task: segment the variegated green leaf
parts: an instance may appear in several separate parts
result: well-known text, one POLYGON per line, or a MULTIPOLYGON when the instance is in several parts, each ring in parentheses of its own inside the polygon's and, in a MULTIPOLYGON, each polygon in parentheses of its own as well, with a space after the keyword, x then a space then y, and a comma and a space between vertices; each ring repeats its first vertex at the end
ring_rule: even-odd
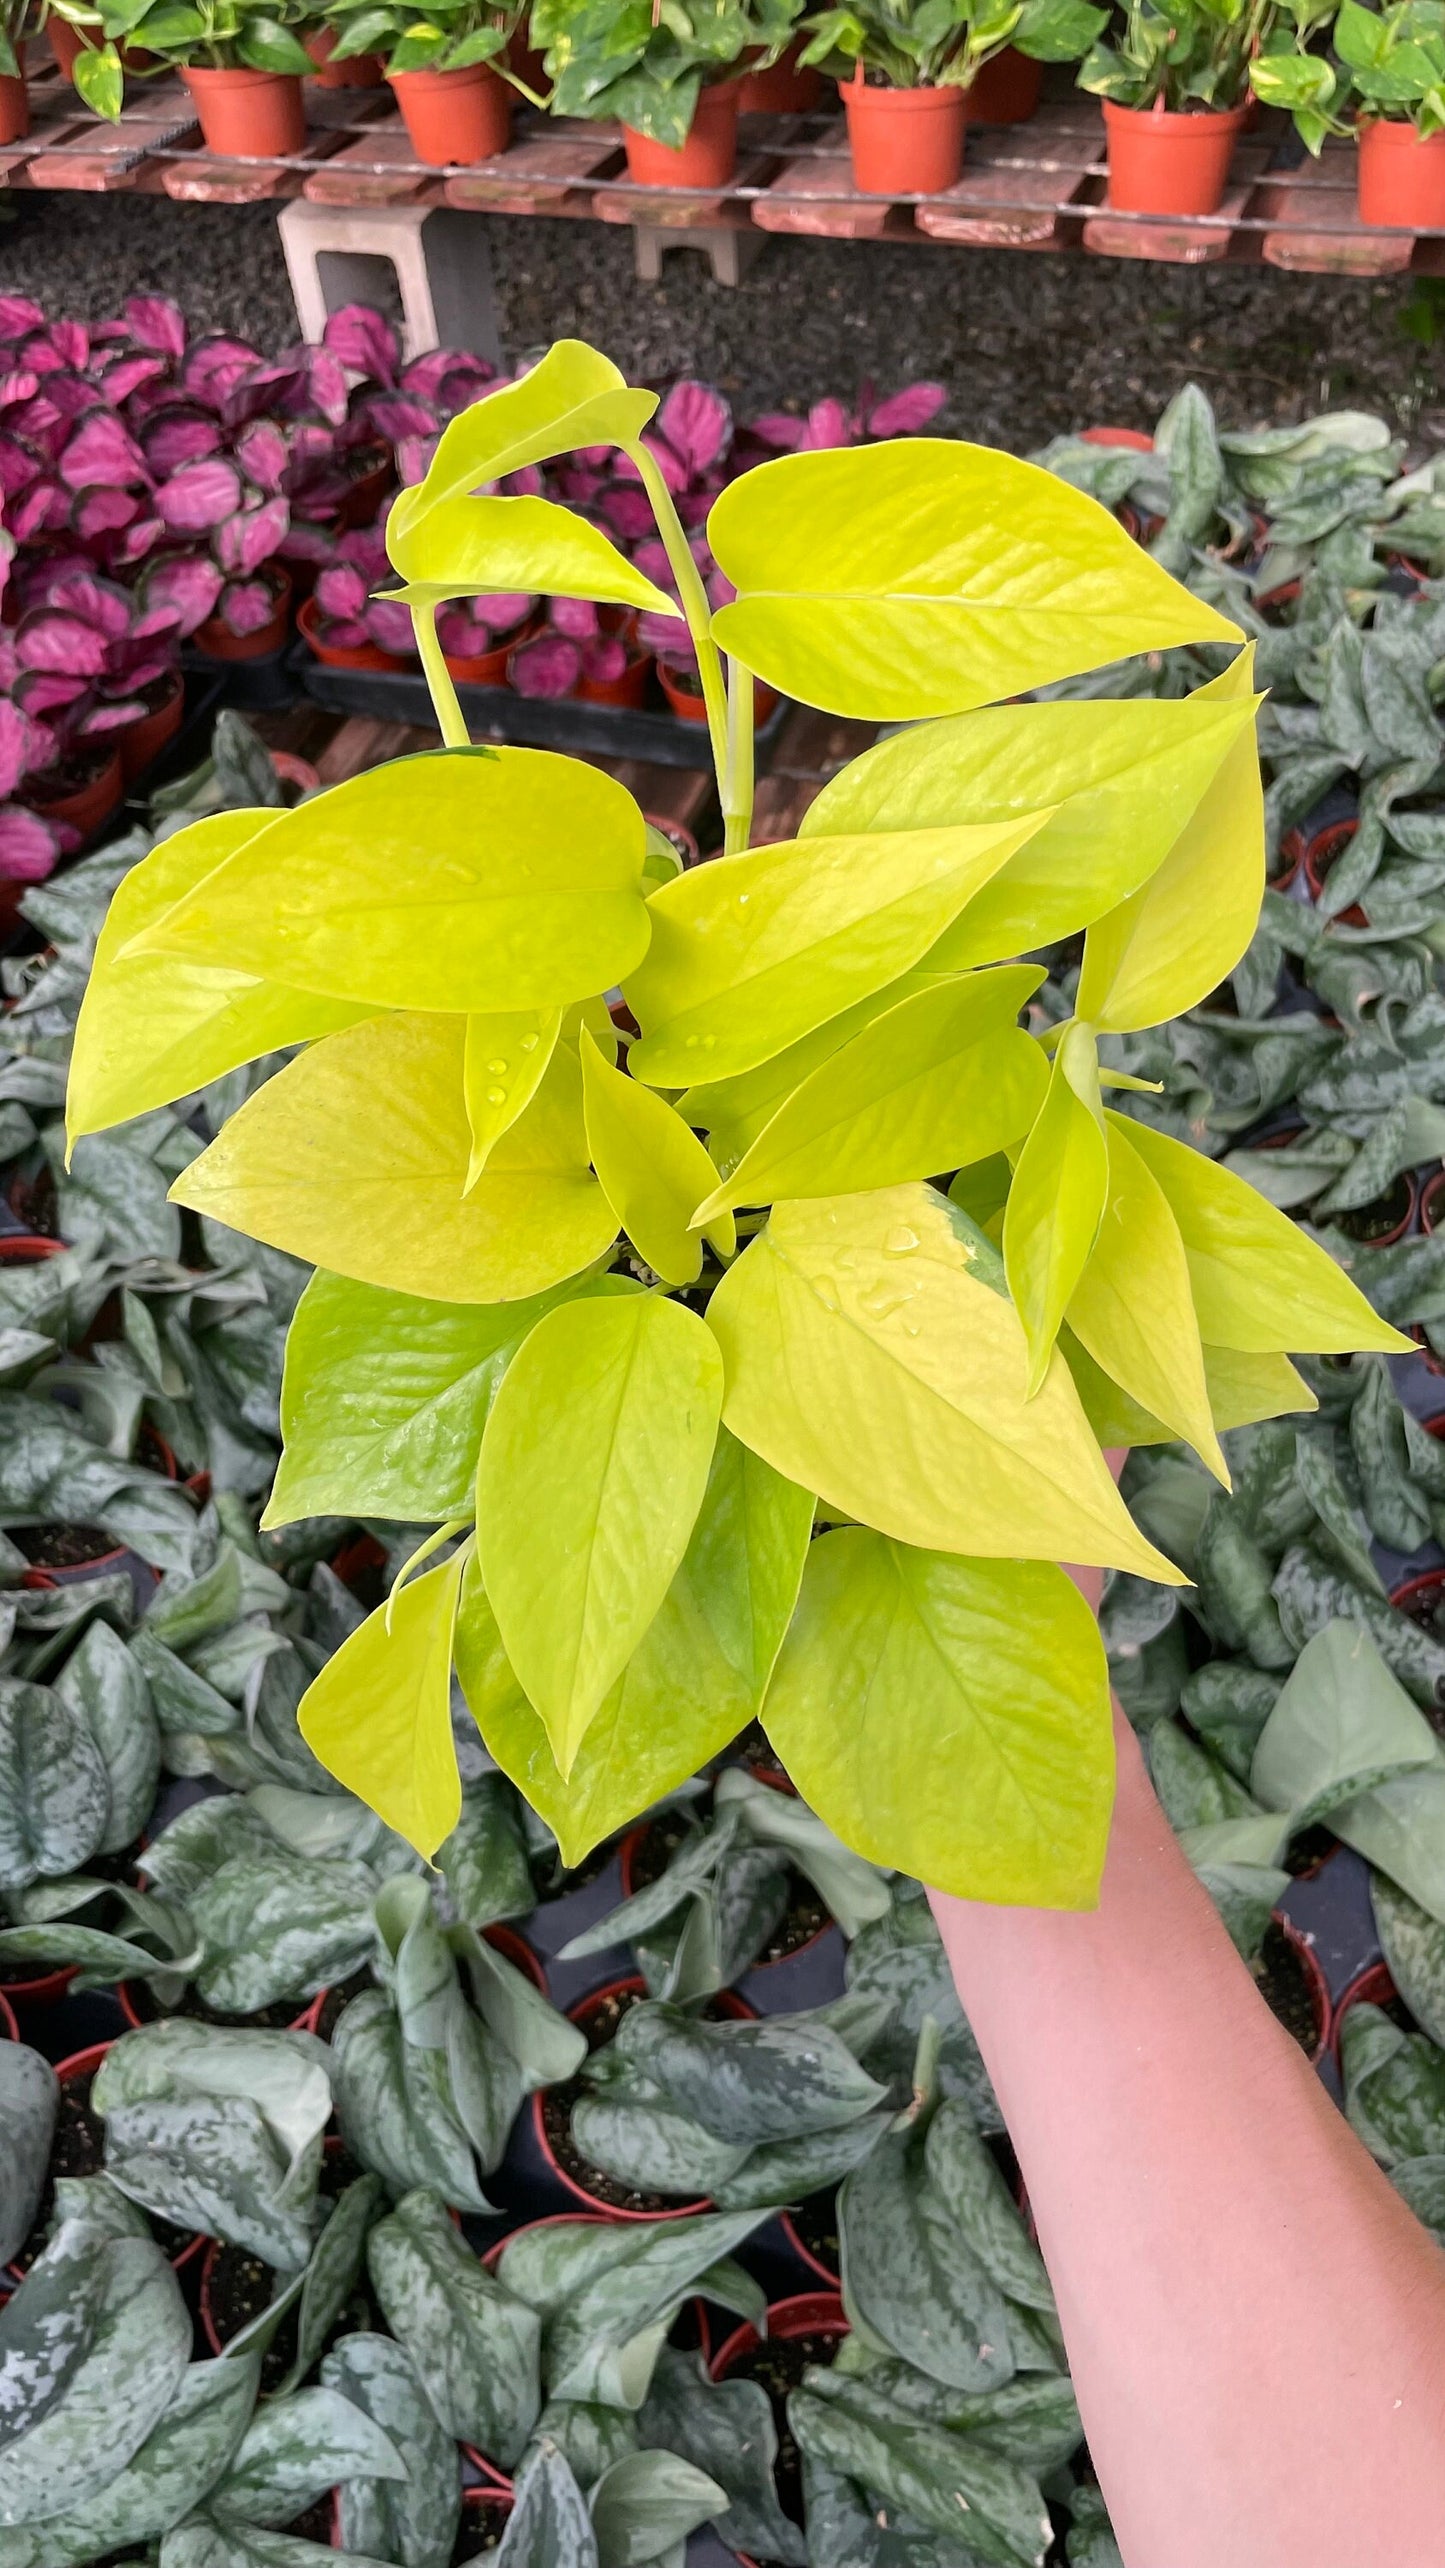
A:
POLYGON ((405 2464, 405 2479, 355 2477, 340 2487, 338 2526, 342 2548, 397 2562, 403 2568, 448 2568, 461 2514, 461 2474, 457 2450, 430 2406, 408 2353, 390 2339, 375 2333, 354 2333, 343 2338, 326 2357, 321 2374, 323 2385, 355 2404, 383 2431, 405 2464))
MULTIPOLYGON (((16 2040, 0 2043, 0 2208, 0 2267, 9 2262, 27 2238, 43 2193, 57 2111, 59 2089, 51 2064, 37 2051, 16 2040)), ((14 2431, 14 2409, 4 2389, 10 2366, 5 2350, 5 2313, 0 2310, 0 2414, 8 2431, 14 2431)), ((58 2385, 60 2374, 52 2370, 51 2377, 58 2385)))
POLYGON ((516 2465, 541 2406, 539 2359, 541 2330, 538 2315, 501 2280, 489 2275, 451 2223, 440 2200, 421 2191, 408 2194, 390 2217, 373 2230, 368 2247, 368 2271, 389 2327, 408 2352, 440 2424, 455 2439, 469 2442, 507 2469, 516 2465))
POLYGON ((209 2506, 219 2517, 273 2529, 282 2528, 324 2492, 354 2477, 405 2481, 407 2466, 381 2425, 337 2388, 314 2386, 266 2400, 252 2419, 225 2475, 210 2492, 209 2506))

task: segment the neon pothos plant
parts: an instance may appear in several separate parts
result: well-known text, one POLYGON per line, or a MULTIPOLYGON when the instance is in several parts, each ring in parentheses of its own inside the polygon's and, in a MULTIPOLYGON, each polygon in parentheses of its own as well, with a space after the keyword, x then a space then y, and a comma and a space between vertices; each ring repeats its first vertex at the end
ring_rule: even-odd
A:
POLYGON ((428 1857, 461 1808, 448 1701, 453 1662, 490 1751, 557 1834, 569 1862, 707 1761, 756 1713, 809 1803, 856 1850, 964 1894, 1079 1905, 1096 1895, 1113 1783, 1106 1660, 1064 1560, 1183 1582, 1127 1515, 1101 1445, 1184 1438, 1223 1480, 1222 1429, 1314 1403, 1284 1351, 1404 1347, 1326 1254, 1239 1178, 1111 1106, 1098 1038, 1160 1023, 1211 991, 1249 944, 1263 890, 1262 822, 1249 651, 1185 701, 997 701, 1136 651, 1240 639, 1079 491, 1001 452, 926 438, 772 460, 719 495, 706 537, 737 597, 713 613, 645 433, 656 403, 589 347, 569 341, 448 425, 424 481, 401 495, 387 529, 445 745, 345 782, 289 812, 229 811, 172 836, 123 881, 104 926, 74 1048, 70 1137, 139 1115, 279 1046, 305 1047, 236 1113, 172 1189, 181 1204, 316 1264, 289 1336, 272 1526, 327 1512, 413 1520, 429 1531, 393 1593, 315 1679, 299 1717, 315 1753, 428 1857), (530 591, 677 612, 590 522, 493 486, 528 464, 607 444, 630 456, 652 501, 700 669, 727 833, 724 857, 681 876, 652 858, 644 816, 619 781, 553 752, 472 747, 435 636, 437 606, 473 592, 530 591), (835 714, 911 724, 840 772, 787 843, 751 845, 753 677, 835 714), (1075 1016, 1037 1040, 1018 1020, 1043 967, 1009 959, 1087 929, 1075 1016), (641 1038, 618 1037, 604 994, 620 989, 641 1038))

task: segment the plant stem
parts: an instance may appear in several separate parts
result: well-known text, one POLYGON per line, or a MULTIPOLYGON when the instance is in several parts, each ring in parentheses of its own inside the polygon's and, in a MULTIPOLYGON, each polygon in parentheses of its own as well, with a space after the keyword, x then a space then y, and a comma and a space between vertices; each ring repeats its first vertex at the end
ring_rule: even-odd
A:
POLYGON ((754 794, 754 721, 755 685, 752 673, 731 657, 727 661, 727 752, 721 799, 725 829, 724 854, 739 852, 750 844, 754 794))
POLYGON ((437 634, 434 606, 413 604, 410 609, 415 636, 439 729, 445 746, 452 748, 471 747, 470 736, 437 634))
POLYGON ((703 582, 656 459, 640 440, 625 449, 637 467, 647 493, 678 589, 680 603, 697 653, 711 746, 720 799, 725 795, 728 754, 728 713, 720 655, 711 635, 711 612, 703 582))

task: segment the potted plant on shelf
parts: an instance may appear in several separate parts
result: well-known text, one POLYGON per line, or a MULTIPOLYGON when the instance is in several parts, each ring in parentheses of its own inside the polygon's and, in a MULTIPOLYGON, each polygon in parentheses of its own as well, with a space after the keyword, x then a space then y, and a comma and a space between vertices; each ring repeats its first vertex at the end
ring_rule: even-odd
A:
POLYGON ((413 11, 393 0, 331 0, 325 11, 325 25, 333 40, 328 61, 333 72, 366 55, 380 57, 418 158, 431 166, 473 163, 506 151, 510 137, 512 90, 519 87, 531 98, 512 66, 510 48, 523 18, 522 0, 501 0, 501 5, 486 5, 486 0, 427 0, 427 6, 413 11))
POLYGON ((544 56, 554 114, 621 121, 630 178, 644 185, 713 187, 724 184, 735 170, 739 87, 736 71, 747 49, 758 42, 760 22, 745 0, 685 0, 661 13, 646 0, 631 0, 619 11, 615 0, 533 0, 532 33, 544 56))
POLYGON ((32 0, 6 0, 0 15, 0 143, 11 143, 24 139, 30 130, 29 103, 23 56, 24 43, 32 22, 33 10, 32 0))
POLYGON ((207 149, 224 157, 280 157, 299 152, 306 141, 301 79, 313 68, 296 31, 307 20, 306 0, 201 0, 178 11, 169 0, 154 0, 138 14, 133 0, 97 0, 105 44, 77 59, 75 75, 91 106, 112 119, 120 116, 122 87, 119 45, 125 42, 131 69, 139 68, 134 56, 145 55, 144 72, 152 75, 178 70, 193 98, 207 149))
POLYGON ((1084 0, 1018 0, 1014 6, 992 7, 985 0, 859 0, 859 5, 832 6, 815 12, 804 22, 813 32, 799 59, 837 73, 843 98, 856 185, 868 192, 904 196, 941 193, 956 182, 961 171, 971 86, 982 69, 1008 49, 1036 60, 1075 60, 1087 50, 1105 23, 1105 12, 1084 0))
POLYGON ((1445 10, 1434 0, 1395 0, 1381 10, 1367 9, 1356 0, 1342 0, 1333 28, 1333 43, 1358 102, 1358 205, 1362 223, 1411 229, 1445 228, 1445 10))
MULTIPOLYGON (((1256 0, 1236 13, 1215 10, 1204 0, 1183 0, 1166 8, 1150 0, 1127 0, 1122 15, 1088 52, 1078 74, 1079 85, 1101 98, 1108 143, 1108 204, 1119 211, 1167 215, 1210 215, 1218 209, 1227 185, 1234 140, 1245 123, 1251 100, 1250 64, 1255 51, 1270 44, 1280 12, 1271 0, 1256 0)), ((1312 24, 1328 15, 1330 0, 1306 17, 1291 9, 1298 22, 1312 24)))

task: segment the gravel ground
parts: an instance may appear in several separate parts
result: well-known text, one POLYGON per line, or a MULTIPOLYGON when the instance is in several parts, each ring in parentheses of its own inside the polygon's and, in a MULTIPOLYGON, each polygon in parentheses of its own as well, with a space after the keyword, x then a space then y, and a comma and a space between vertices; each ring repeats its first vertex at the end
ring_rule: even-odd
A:
MULTIPOLYGON (((629 235, 599 223, 495 218, 489 224, 505 347, 517 356, 566 331, 591 338, 634 374, 697 372, 718 382, 744 407, 799 407, 827 392, 850 394, 865 376, 886 390, 926 375, 944 379, 951 393, 948 429, 1020 449, 1091 419, 1147 427, 1184 380, 1199 380, 1228 424, 1246 424, 1341 404, 1380 409, 1445 439, 1442 359, 1401 326, 1410 288, 1237 267, 1192 270, 1089 257, 773 238, 740 289, 718 287, 696 251, 669 252, 660 286, 636 281, 629 235)), ((274 348, 294 335, 294 318, 271 210, 176 205, 163 198, 38 193, 11 198, 16 219, 0 228, 0 290, 33 293, 51 310, 96 318, 139 289, 174 293, 197 327, 233 329, 274 348)))

